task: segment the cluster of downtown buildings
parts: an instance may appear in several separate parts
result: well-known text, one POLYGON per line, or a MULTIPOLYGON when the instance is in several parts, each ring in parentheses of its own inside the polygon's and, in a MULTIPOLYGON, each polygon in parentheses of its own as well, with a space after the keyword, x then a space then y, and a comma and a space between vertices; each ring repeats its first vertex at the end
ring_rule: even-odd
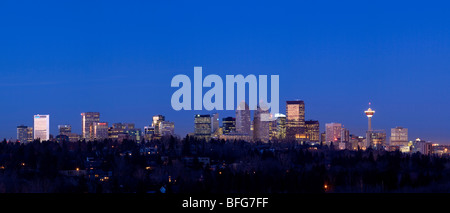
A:
MULTIPOLYGON (((218 113, 212 114, 198 114, 194 116, 194 132, 188 135, 208 141, 212 139, 227 140, 242 140, 253 142, 295 141, 299 143, 332 145, 336 149, 346 149, 353 150, 370 148, 383 149, 390 151, 399 150, 403 152, 420 152, 426 154, 436 153, 441 154, 448 154, 448 147, 417 139, 413 141, 408 141, 408 129, 401 127, 392 128, 388 140, 385 130, 372 130, 371 119, 375 112, 370 108, 364 112, 368 118, 368 129, 365 136, 352 135, 341 123, 325 123, 325 132, 321 133, 319 121, 315 120, 305 120, 305 104, 303 100, 286 101, 286 114, 277 113, 273 115, 267 110, 263 110, 259 107, 253 111, 253 121, 249 107, 245 102, 241 102, 236 110, 235 117, 227 117, 220 119, 218 113), (272 119, 262 119, 268 116, 272 119)), ((154 115, 151 125, 145 126, 143 130, 135 127, 134 123, 115 123, 109 126, 107 122, 100 122, 100 112, 83 112, 81 116, 81 134, 73 133, 71 125, 58 125, 59 133, 56 137, 50 136, 50 115, 34 115, 34 126, 30 127, 22 125, 17 127, 17 142, 30 142, 36 140, 44 141, 49 140, 75 142, 81 140, 89 141, 109 139, 123 141, 121 140, 147 141, 167 136, 174 135, 174 122, 166 121, 164 115, 154 115)))
POLYGON ((54 138, 50 133, 50 115, 34 115, 34 126, 30 127, 23 125, 17 126, 17 141, 22 142, 31 142, 35 140, 44 141, 52 140, 60 142, 61 141, 65 141, 76 142, 80 140, 89 141, 111 139, 120 141, 127 140, 139 141, 155 139, 163 136, 174 135, 174 122, 166 121, 164 116, 158 115, 153 116, 152 124, 144 127, 144 131, 140 128, 136 128, 134 123, 114 123, 110 127, 107 122, 100 122, 100 112, 85 112, 81 114, 81 126, 82 132, 81 134, 73 133, 71 125, 58 125, 59 134, 54 138))
POLYGON ((241 102, 236 111, 236 117, 226 117, 222 119, 222 126, 219 126, 219 113, 211 114, 195 115, 194 130, 193 136, 208 140, 212 138, 227 140, 238 140, 267 142, 272 141, 295 141, 299 143, 305 143, 313 145, 318 144, 325 144, 329 146, 333 145, 334 149, 347 149, 352 150, 372 148, 392 151, 399 150, 406 153, 415 152, 420 152, 424 154, 448 154, 448 147, 444 145, 433 144, 418 138, 413 141, 408 141, 408 128, 396 127, 391 129, 391 136, 387 138, 385 130, 373 130, 371 126, 371 119, 375 112, 370 108, 364 112, 368 118, 368 129, 364 136, 359 136, 350 134, 349 130, 340 123, 325 123, 325 132, 320 132, 320 125, 318 120, 305 120, 305 104, 303 100, 286 101, 286 114, 277 113, 273 115, 267 110, 263 110, 258 107, 253 114, 253 120, 251 120, 251 113, 249 107, 245 102, 241 102), (265 116, 271 117, 270 121, 261 118, 265 116))

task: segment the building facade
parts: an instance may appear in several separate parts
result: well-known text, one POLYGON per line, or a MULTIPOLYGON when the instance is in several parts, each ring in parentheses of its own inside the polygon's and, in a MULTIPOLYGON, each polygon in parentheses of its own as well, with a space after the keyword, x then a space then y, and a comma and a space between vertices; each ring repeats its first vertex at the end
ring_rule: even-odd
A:
POLYGON ((93 135, 94 140, 101 140, 108 139, 108 131, 109 127, 107 122, 94 122, 93 125, 93 135))
POLYGON ((211 136, 211 129, 212 131, 211 122, 211 117, 209 114, 205 115, 201 115, 197 114, 194 119, 194 133, 195 137, 203 139, 209 140, 211 136))
POLYGON ((407 146, 409 142, 408 141, 408 129, 406 128, 401 127, 397 127, 395 128, 391 128, 390 145, 393 146, 407 146))
POLYGON ((159 125, 159 132, 161 136, 169 136, 174 135, 174 122, 166 121, 161 121, 159 125))
POLYGON ((269 118, 269 111, 267 110, 262 110, 258 105, 257 109, 254 114, 253 127, 253 140, 255 141, 268 142, 269 140, 269 131, 270 127, 269 126, 271 122, 269 118))
POLYGON ((227 134, 236 132, 236 119, 233 117, 227 117, 222 119, 222 124, 223 134, 227 134))
POLYGON ((319 121, 313 120, 308 120, 310 121, 305 121, 306 131, 306 138, 311 142, 319 142, 320 140, 320 129, 319 121))
POLYGON ((50 139, 50 124, 49 126, 50 120, 49 121, 50 117, 49 115, 41 115, 37 114, 39 115, 34 115, 34 139, 39 139, 42 143, 42 141, 46 141, 50 139))
POLYGON ((236 132, 242 134, 246 134, 250 135, 251 133, 251 114, 249 108, 249 107, 245 102, 241 102, 237 108, 236 113, 236 132))
POLYGON ((21 126, 17 126, 17 141, 21 142, 22 143, 28 142, 28 127, 23 125, 19 125, 21 126))
POLYGON ((90 141, 94 140, 94 123, 99 122, 100 122, 100 113, 98 112, 83 112, 82 114, 81 112, 82 124, 82 136, 81 134, 82 139, 84 139, 90 141))
POLYGON ((327 143, 333 142, 334 145, 338 144, 335 142, 340 142, 341 138, 341 131, 342 125, 339 123, 326 123, 325 128, 325 139, 327 143))
POLYGON ((304 101, 298 100, 300 101, 286 101, 286 137, 290 140, 297 139, 306 138, 305 132, 306 128, 305 123, 305 106, 304 101))

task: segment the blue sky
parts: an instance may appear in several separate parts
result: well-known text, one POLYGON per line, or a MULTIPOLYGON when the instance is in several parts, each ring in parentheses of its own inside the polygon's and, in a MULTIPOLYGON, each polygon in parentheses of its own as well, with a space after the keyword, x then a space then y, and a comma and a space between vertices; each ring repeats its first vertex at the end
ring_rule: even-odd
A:
MULTIPOLYGON (((280 75, 280 110, 284 112, 286 100, 302 99, 306 105, 306 119, 320 120, 322 130, 327 122, 340 122, 352 133, 362 135, 367 127, 367 120, 363 113, 370 101, 376 112, 372 121, 373 129, 389 129, 398 126, 408 127, 410 140, 418 137, 435 142, 450 143, 450 115, 446 112, 450 107, 450 4, 444 1, 414 2, 368 1, 243 1, 31 1, 0 1, 0 110, 2 114, 0 125, 0 138, 15 138, 16 125, 33 125, 33 114, 51 114, 51 133, 57 135, 57 124, 72 124, 74 132, 81 132, 80 112, 99 111, 104 122, 133 122, 140 128, 150 123, 153 115, 162 114, 175 123, 177 133, 183 135, 193 130, 193 115, 207 111, 174 111, 170 104, 171 95, 176 89, 170 87, 171 78, 179 73, 193 77, 193 66, 203 66, 203 75, 214 74, 221 76, 237 74, 280 75)), ((234 115, 233 111, 218 112, 222 116, 234 115)))

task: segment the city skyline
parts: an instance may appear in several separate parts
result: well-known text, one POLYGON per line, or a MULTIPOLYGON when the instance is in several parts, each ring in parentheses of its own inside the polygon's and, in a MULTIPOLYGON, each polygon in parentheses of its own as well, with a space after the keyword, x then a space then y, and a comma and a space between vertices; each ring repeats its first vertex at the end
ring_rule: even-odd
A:
MULTIPOLYGON (((380 129, 372 130, 370 117, 371 118, 375 111, 370 108, 364 112, 369 119, 369 126, 365 135, 359 135, 350 130, 340 123, 331 122, 319 124, 320 122, 316 120, 311 120, 305 121, 306 114, 304 100, 297 100, 295 101, 286 101, 286 104, 292 106, 286 108, 286 114, 290 111, 291 117, 303 119, 303 122, 307 123, 304 128, 293 131, 297 133, 296 139, 305 140, 312 142, 349 142, 349 135, 366 137, 366 147, 371 146, 373 138, 367 141, 367 137, 378 137, 378 134, 382 133, 382 145, 399 145, 397 141, 402 141, 402 146, 408 146, 408 142, 419 140, 423 140, 438 144, 438 142, 429 140, 425 137, 408 137, 408 128, 399 127, 391 128, 391 130, 380 129), (322 133, 325 134, 326 141, 319 140, 322 133), (339 129, 334 129, 337 124, 339 129), (390 131, 390 135, 385 134, 390 131), (369 132, 376 135, 370 135, 369 132), (401 138, 398 134, 402 134, 401 138), (403 131, 407 133, 400 133, 403 131)), ((183 135, 177 134, 174 122, 165 121, 165 115, 153 115, 149 126, 137 126, 139 139, 148 139, 146 136, 146 129, 151 126, 156 135, 172 135, 182 137, 189 134, 197 135, 197 123, 208 124, 208 131, 203 126, 200 134, 204 134, 209 133, 207 140, 215 135, 218 127, 225 128, 224 119, 229 118, 236 120, 236 117, 224 116, 222 116, 216 111, 210 113, 202 114, 195 114, 194 122, 192 126, 192 130, 183 135), (160 133, 163 124, 168 125, 170 133, 166 134, 160 133), (197 122, 197 118, 202 118, 207 116, 208 120, 197 122)), ((45 134, 49 135, 58 140, 58 136, 63 135, 72 136, 81 140, 86 139, 87 141, 117 138, 108 136, 108 130, 117 129, 116 125, 122 125, 122 121, 108 126, 108 122, 100 122, 100 112, 83 112, 81 115, 81 134, 72 132, 72 124, 57 124, 58 134, 53 134, 46 130, 50 130, 49 119, 50 115, 42 115, 38 114, 33 116, 35 120, 45 118, 46 121, 45 134), (102 130, 96 130, 101 126, 102 130)), ((235 129, 232 134, 238 133, 248 135, 250 140, 268 142, 273 135, 280 134, 277 130, 277 126, 278 118, 270 122, 260 122, 261 112, 266 113, 270 116, 287 118, 287 116, 279 113, 273 115, 261 110, 258 105, 257 110, 249 110, 245 102, 241 102, 236 111, 237 116, 241 113, 240 106, 245 106, 244 108, 248 115, 250 120, 247 127, 253 129, 248 133, 240 132, 235 129), (267 134, 259 131, 259 125, 265 125, 267 134), (267 136, 260 136, 262 134, 267 136)), ((23 142, 26 137, 27 126, 23 124, 17 125, 16 132, 17 140, 23 142)), ((131 122, 129 123, 123 123, 125 129, 135 129, 135 123, 131 122)), ((285 134, 289 132, 289 123, 287 119, 284 128, 285 134)), ((36 124, 30 130, 36 130, 36 124)), ((41 138, 34 135, 34 139, 41 138)), ((48 136, 42 140, 49 140, 48 136)), ((443 145, 448 143, 439 143, 443 145)), ((13 138, 8 139, 13 141, 13 138)), ((296 140, 291 138, 290 140, 296 140)))
MULTIPOLYGON (((280 111, 285 110, 285 101, 300 98, 307 103, 305 120, 319 120, 322 133, 325 123, 340 122, 355 135, 365 135, 367 120, 362 112, 370 101, 377 113, 372 120, 373 129, 383 129, 389 134, 391 128, 399 126, 408 128, 409 139, 418 137, 438 143, 450 143, 450 125, 447 110, 450 106, 448 96, 450 76, 450 32, 448 3, 428 4, 413 1, 408 3, 383 1, 374 2, 291 2, 284 4, 265 2, 252 3, 236 1, 225 4, 218 2, 138 2, 125 5, 114 2, 80 2, 76 4, 56 1, 41 2, 26 1, 22 2, 5 2, 0 9, 0 20, 4 20, 4 33, 0 35, 1 57, 0 109, 3 113, 0 131, 0 138, 15 138, 16 125, 32 125, 31 115, 39 114, 51 114, 51 133, 57 132, 57 124, 71 124, 74 132, 80 132, 80 112, 102 112, 102 122, 133 122, 141 128, 148 124, 154 114, 167 115, 176 125, 177 134, 182 135, 192 131, 192 115, 210 113, 206 111, 174 111, 170 104, 171 95, 176 89, 169 86, 174 75, 183 74, 193 79, 193 66, 202 66, 204 76, 215 74, 223 79, 227 75, 279 75, 280 111)), ((234 116, 235 111, 224 111, 220 117, 234 116)))

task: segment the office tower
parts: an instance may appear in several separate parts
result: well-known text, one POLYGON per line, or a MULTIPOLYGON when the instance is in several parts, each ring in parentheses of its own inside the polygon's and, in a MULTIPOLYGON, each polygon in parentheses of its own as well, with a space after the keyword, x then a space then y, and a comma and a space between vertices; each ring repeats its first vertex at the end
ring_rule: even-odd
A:
POLYGON ((94 140, 94 126, 93 126, 95 122, 100 122, 100 113, 98 112, 83 112, 85 113, 81 113, 82 121, 82 138, 86 140, 94 140))
POLYGON ((326 143, 326 132, 324 132, 320 134, 320 142, 322 143, 326 143))
POLYGON ((155 131, 154 127, 150 126, 144 126, 144 139, 147 141, 151 140, 151 138, 152 140, 155 133, 155 131))
POLYGON ((38 139, 42 142, 50 139, 49 117, 49 115, 41 115, 37 114, 39 115, 34 115, 34 139, 38 139))
POLYGON ((139 128, 132 128, 134 129, 130 129, 126 131, 127 139, 130 140, 135 141, 139 143, 142 139, 141 137, 142 133, 141 129, 139 128))
POLYGON ((197 114, 196 116, 195 114, 194 124, 195 122, 194 134, 196 137, 201 138, 208 140, 210 139, 211 135, 211 117, 209 114, 205 115, 201 115, 197 114))
POLYGON ((251 117, 249 107, 246 103, 245 101, 242 101, 237 108, 236 113, 236 132, 238 133, 250 135, 251 131, 251 117))
POLYGON ((274 139, 280 140, 284 140, 286 137, 286 117, 284 114, 276 113, 274 116, 274 120, 269 122, 269 139, 272 140, 276 140, 274 139))
POLYGON ((305 128, 306 130, 305 123, 305 106, 304 101, 286 101, 286 129, 287 133, 286 134, 288 139, 293 140, 291 139, 296 139, 305 138, 305 128))
POLYGON ((141 129, 135 129, 135 124, 133 123, 113 123, 111 127, 108 130, 108 138, 114 140, 118 140, 123 141, 123 139, 135 140, 140 141, 140 136, 136 137, 137 132, 141 133, 141 129))
POLYGON ((174 135, 174 122, 166 121, 161 121, 159 125, 159 132, 161 136, 167 136, 174 135))
POLYGON ((371 147, 375 149, 379 149, 384 148, 382 147, 386 145, 386 134, 385 130, 370 130, 372 131, 367 131, 367 135, 366 140, 367 146, 365 147, 371 147))
POLYGON ((71 132, 71 125, 58 125, 59 133, 59 135, 64 135, 69 136, 71 132))
POLYGON ((219 128, 219 115, 218 113, 214 113, 212 117, 212 133, 216 132, 219 128))
POLYGON ((70 142, 78 142, 81 138, 81 136, 75 133, 70 132, 67 136, 68 136, 70 142))
POLYGON ((431 142, 427 142, 424 140, 420 140, 422 139, 418 138, 414 141, 413 142, 413 152, 419 152, 423 154, 428 155, 432 154, 433 148, 432 144, 431 142))
POLYGON ((315 142, 319 142, 320 140, 320 132, 319 127, 320 129, 319 122, 320 121, 312 120, 308 120, 310 121, 305 121, 306 131, 306 138, 310 140, 308 141, 315 142))
POLYGON ((341 126, 343 126, 339 123, 326 123, 326 142, 332 142, 336 145, 335 143, 340 141, 341 135, 341 126))
POLYGON ((27 127, 27 142, 33 142, 34 138, 34 134, 33 127, 27 127))
POLYGON ((224 134, 228 134, 236 131, 236 119, 233 117, 227 117, 222 119, 223 133, 224 134))
POLYGON ((268 142, 269 140, 269 126, 270 122, 269 115, 269 111, 267 110, 262 110, 258 105, 257 109, 254 114, 253 127, 253 137, 254 141, 268 142))
POLYGON ((106 122, 94 122, 93 125, 93 136, 94 140, 103 140, 108 138, 108 128, 109 130, 108 123, 106 122))
POLYGON ((163 121, 165 121, 165 117, 161 115, 157 115, 153 116, 153 118, 152 127, 154 127, 155 133, 153 133, 157 136, 161 136, 160 132, 159 131, 160 127, 159 129, 159 124, 163 121))
POLYGON ((350 137, 349 130, 347 128, 343 128, 342 126, 341 131, 341 136, 340 141, 343 142, 348 142, 350 141, 350 137))
POLYGON ((364 145, 364 139, 366 139, 362 136, 353 135, 349 135, 350 141, 349 141, 351 145, 351 149, 353 150, 357 150, 358 148, 362 148, 364 145))
POLYGON ((19 125, 21 126, 17 126, 17 141, 21 142, 22 143, 28 142, 28 127, 23 125, 19 125))
POLYGON ((397 127, 395 128, 391 128, 390 145, 393 146, 407 146, 408 144, 408 129, 406 128, 401 127, 397 127))

